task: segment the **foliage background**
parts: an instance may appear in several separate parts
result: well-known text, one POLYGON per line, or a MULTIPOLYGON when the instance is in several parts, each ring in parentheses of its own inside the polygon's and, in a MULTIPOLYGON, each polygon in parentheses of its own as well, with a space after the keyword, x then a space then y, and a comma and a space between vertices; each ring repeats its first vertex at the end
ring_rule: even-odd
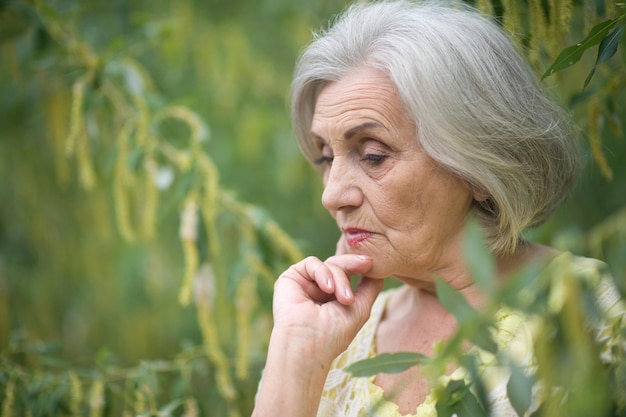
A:
MULTIPOLYGON (((337 231, 319 203, 320 183, 299 153, 290 131, 287 100, 291 71, 298 52, 311 38, 311 28, 319 28, 347 3, 342 1, 238 0, 228 1, 34 1, 0 0, 0 402, 4 416, 27 410, 34 415, 137 415, 141 414, 233 416, 250 414, 270 327, 271 279, 302 253, 324 257, 333 253, 337 231), (181 303, 178 296, 193 291, 194 304, 181 303), (120 139, 125 128, 130 132, 126 142, 120 139)), ((574 114, 589 141, 589 164, 573 196, 546 225, 529 233, 535 240, 607 260, 620 284, 626 275, 626 144, 624 139, 626 59, 622 42, 616 56, 600 66, 586 89, 582 87, 595 59, 589 50, 579 63, 543 81, 574 114)), ((614 1, 548 2, 554 10, 569 11, 571 18, 562 30, 536 37, 529 15, 533 1, 493 1, 495 14, 505 14, 504 25, 517 24, 518 41, 537 53, 533 62, 541 74, 561 49, 582 39, 593 24, 621 13, 614 1)))

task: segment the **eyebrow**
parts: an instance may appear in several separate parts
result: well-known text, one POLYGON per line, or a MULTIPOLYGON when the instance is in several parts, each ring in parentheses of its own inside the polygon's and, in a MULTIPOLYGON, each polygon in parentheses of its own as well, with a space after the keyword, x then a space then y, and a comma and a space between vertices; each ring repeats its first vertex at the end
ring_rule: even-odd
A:
POLYGON ((344 133, 344 138, 347 140, 351 139, 354 136, 362 130, 368 129, 371 128, 376 128, 383 127, 383 125, 378 122, 373 121, 369 121, 349 129, 344 133))
MULTIPOLYGON (((372 128, 376 128, 385 127, 381 123, 373 121, 368 121, 356 126, 349 129, 344 133, 344 139, 349 140, 361 131, 372 128)), ((315 133, 311 132, 311 136, 323 143, 325 143, 325 141, 322 137, 315 133)))

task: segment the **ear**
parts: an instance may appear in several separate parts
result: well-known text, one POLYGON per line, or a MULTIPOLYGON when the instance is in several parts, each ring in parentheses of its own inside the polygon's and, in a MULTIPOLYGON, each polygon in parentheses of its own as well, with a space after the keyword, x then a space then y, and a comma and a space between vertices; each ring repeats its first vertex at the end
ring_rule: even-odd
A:
POLYGON ((474 200, 478 202, 483 202, 487 200, 490 196, 490 194, 486 191, 480 187, 478 187, 474 185, 470 185, 470 190, 472 194, 474 200))

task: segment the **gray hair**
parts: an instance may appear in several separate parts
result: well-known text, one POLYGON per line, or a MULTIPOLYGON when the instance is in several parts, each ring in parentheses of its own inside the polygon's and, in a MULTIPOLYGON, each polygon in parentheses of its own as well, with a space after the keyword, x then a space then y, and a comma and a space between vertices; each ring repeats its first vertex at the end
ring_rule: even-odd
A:
POLYGON ((581 168, 579 134, 567 113, 547 97, 534 73, 507 36, 497 25, 468 6, 458 3, 427 2, 416 3, 403 0, 353 5, 340 15, 331 28, 317 35, 298 60, 292 85, 292 121, 301 150, 310 161, 320 155, 310 140, 310 130, 317 97, 324 86, 339 79, 358 67, 370 67, 384 71, 395 85, 417 128, 416 137, 424 151, 440 165, 457 175, 487 198, 476 202, 474 211, 482 224, 495 255, 513 253, 525 229, 541 224, 570 193, 581 168))

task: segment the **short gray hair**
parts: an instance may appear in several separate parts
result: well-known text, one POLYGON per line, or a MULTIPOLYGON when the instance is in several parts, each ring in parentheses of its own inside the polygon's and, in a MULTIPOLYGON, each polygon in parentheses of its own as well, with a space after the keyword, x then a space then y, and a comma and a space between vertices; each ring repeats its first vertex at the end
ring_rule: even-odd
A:
POLYGON ((292 85, 292 121, 301 150, 310 161, 319 156, 310 139, 310 128, 317 98, 322 88, 330 82, 336 81, 358 67, 370 67, 384 71, 396 86, 402 99, 417 127, 416 138, 426 153, 443 167, 454 173, 488 197, 483 201, 476 201, 475 210, 495 254, 513 253, 524 229, 541 224, 570 193, 582 165, 579 134, 567 113, 547 97, 533 71, 505 33, 488 18, 462 3, 434 1, 417 3, 401 0, 354 4, 338 17, 329 29, 320 33, 299 57, 292 85))

